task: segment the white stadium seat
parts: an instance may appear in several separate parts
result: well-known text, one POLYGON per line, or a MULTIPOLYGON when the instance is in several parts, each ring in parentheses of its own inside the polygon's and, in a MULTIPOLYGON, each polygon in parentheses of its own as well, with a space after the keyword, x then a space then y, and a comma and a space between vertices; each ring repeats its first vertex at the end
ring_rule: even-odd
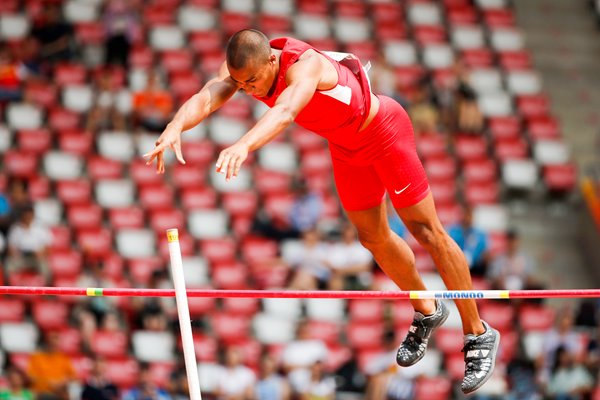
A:
POLYGON ((43 224, 49 226, 53 226, 60 225, 62 219, 63 209, 62 204, 58 199, 48 199, 36 200, 34 206, 35 218, 43 224))
POLYGON ((476 0, 475 2, 479 8, 486 10, 484 9, 493 9, 506 8, 506 0, 476 0))
POLYGON ((503 91, 499 91, 494 93, 487 93, 479 95, 477 101, 478 101, 478 105, 483 115, 487 117, 493 117, 508 116, 513 113, 513 104, 510 95, 503 91))
POLYGON ((508 71, 506 77, 508 90, 515 95, 531 95, 540 93, 542 89, 542 83, 538 74, 533 71, 508 71))
POLYGON ((333 22, 334 33, 337 40, 343 43, 358 42, 368 40, 370 35, 370 26, 367 20, 363 19, 339 17, 335 19, 333 22))
POLYGON ((248 14, 252 13, 255 9, 255 4, 254 0, 222 0, 221 5, 222 9, 226 12, 248 14))
POLYGON ((183 132, 182 137, 182 141, 186 142, 195 141, 201 140, 206 138, 207 134, 207 129, 206 124, 201 123, 193 127, 188 130, 183 132))
POLYGON ((36 325, 30 322, 24 322, 14 323, 6 322, 1 324, 0 325, 0 342, 2 346, 2 349, 9 353, 31 353, 36 350, 39 333, 36 325))
POLYGON ((260 9, 262 14, 281 16, 286 17, 291 16, 294 10, 295 5, 293 0, 260 0, 260 9))
POLYGON ((292 173, 298 169, 298 165, 297 154, 294 146, 290 143, 272 143, 262 148, 258 152, 258 160, 261 167, 265 169, 287 173, 292 173))
POLYGON ((185 44, 185 37, 183 31, 177 26, 161 26, 153 27, 150 33, 150 43, 152 48, 159 51, 169 50, 182 48, 185 44))
POLYGON ((215 28, 218 22, 216 13, 214 11, 204 8, 185 5, 179 8, 178 15, 178 24, 185 32, 202 31, 207 31, 215 28))
POLYGON ((135 149, 134 141, 131 135, 125 132, 109 131, 104 131, 99 134, 97 138, 97 147, 100 154, 104 157, 118 161, 129 162, 134 157, 135 149))
POLYGON ((417 52, 414 43, 410 41, 399 41, 389 41, 384 44, 383 52, 386 61, 393 67, 400 66, 413 65, 417 63, 417 52))
POLYGON ((116 232, 116 241, 117 249, 120 255, 125 258, 136 258, 151 257, 156 254, 156 238, 154 232, 149 229, 123 229, 116 232))
POLYGON ((132 182, 128 179, 107 179, 105 180, 99 180, 95 186, 95 194, 97 202, 104 208, 118 208, 127 207, 133 205, 135 196, 135 188, 132 182))
POLYGON ((441 12, 439 6, 432 2, 415 2, 411 3, 408 9, 408 19, 412 25, 440 25, 442 22, 441 12))
POLYGON ((183 267, 186 285, 189 287, 201 287, 210 284, 208 272, 209 267, 207 261, 203 257, 197 256, 192 256, 190 257, 183 257, 182 260, 183 267))
POLYGON ((502 88, 502 76, 499 70, 495 68, 478 68, 476 69, 472 69, 469 74, 469 83, 477 93, 494 93, 500 91, 502 88))
POLYGON ((10 149, 12 141, 13 135, 13 131, 9 129, 4 125, 0 124, 0 153, 3 153, 10 149))
POLYGON ((302 303, 301 299, 276 299, 266 298, 262 300, 263 311, 270 316, 294 320, 298 320, 302 315, 302 303))
POLYGON ((343 299, 306 299, 305 302, 307 317, 311 319, 331 321, 344 321, 346 304, 343 299))
POLYGON ((41 127, 42 125, 44 115, 42 109, 32 104, 20 103, 9 103, 6 112, 6 117, 9 127, 16 130, 27 129, 36 129, 41 127))
POLYGON ((485 40, 483 31, 481 27, 476 25, 460 25, 454 27, 451 31, 451 39, 452 43, 456 48, 461 50, 472 49, 477 49, 485 47, 485 40))
POLYGON ((217 192, 224 193, 245 191, 251 189, 252 181, 252 177, 250 169, 246 166, 242 165, 237 177, 234 178, 227 182, 224 174, 218 173, 215 170, 213 165, 211 165, 209 176, 211 184, 217 192))
POLYGON ((132 345, 134 354, 137 359, 143 362, 163 362, 172 361, 174 358, 174 353, 175 341, 172 332, 141 331, 134 331, 132 337, 132 345))
POLYGON ((216 363, 207 362, 203 362, 198 364, 199 383, 201 387, 202 393, 213 393, 217 389, 219 380, 223 372, 223 367, 216 363))
POLYGON ((533 160, 507 160, 502 166, 502 179, 504 184, 509 188, 524 189, 533 189, 538 181, 538 167, 533 160))
POLYGON ((45 154, 43 162, 45 174, 52 180, 62 180, 75 179, 80 177, 82 173, 83 165, 84 164, 82 158, 74 154, 58 151, 50 151, 45 154))
POLYGON ((232 144, 242 137, 247 132, 248 128, 247 124, 243 121, 231 118, 220 116, 213 116, 208 120, 210 138, 217 144, 222 145, 228 145, 232 144))
POLYGON ((16 40, 21 39, 25 37, 29 31, 31 25, 29 20, 27 16, 23 14, 2 14, 0 17, 0 39, 5 40, 16 40))
POLYGON ((91 22, 96 22, 100 17, 98 2, 81 0, 70 0, 63 4, 63 13, 65 20, 72 23, 91 22))
POLYGON ((473 225, 487 232, 500 232, 504 233, 508 228, 508 213, 505 207, 501 205, 479 205, 474 208, 473 213, 473 225))
MULTIPOLYGON (((141 157, 148 152, 152 150, 155 146, 156 141, 160 135, 155 133, 146 133, 138 135, 135 139, 136 141, 137 152, 137 156, 141 157)), ((170 165, 175 161, 175 157, 173 152, 169 149, 170 150, 164 152, 164 160, 166 165, 170 165)))
POLYGON ((65 107, 66 108, 77 113, 81 113, 89 111, 93 104, 94 92, 91 86, 87 85, 68 85, 63 88, 62 95, 62 100, 65 107))
POLYGON ((277 344, 290 342, 295 336, 296 324, 292 319, 273 316, 265 313, 258 313, 253 320, 253 329, 258 341, 264 344, 277 344))
POLYGON ((324 39, 330 37, 329 18, 322 16, 299 13, 294 19, 294 27, 297 37, 304 40, 324 39))
POLYGON ((523 49, 524 45, 524 40, 522 34, 518 30, 509 28, 498 28, 491 31, 490 35, 490 39, 492 47, 497 51, 514 51, 523 49))
POLYGON ((448 45, 438 44, 432 44, 424 47, 423 52, 423 61, 425 65, 429 68, 433 69, 448 68, 453 66, 454 62, 454 56, 452 48, 448 45))
POLYGON ((540 165, 566 164, 570 161, 570 154, 569 149, 565 143, 561 140, 539 140, 534 143, 533 148, 534 160, 540 165))
POLYGON ((227 236, 228 232, 228 215, 222 210, 197 210, 190 213, 188 217, 188 226, 190 234, 197 239, 202 239, 219 238, 227 236))

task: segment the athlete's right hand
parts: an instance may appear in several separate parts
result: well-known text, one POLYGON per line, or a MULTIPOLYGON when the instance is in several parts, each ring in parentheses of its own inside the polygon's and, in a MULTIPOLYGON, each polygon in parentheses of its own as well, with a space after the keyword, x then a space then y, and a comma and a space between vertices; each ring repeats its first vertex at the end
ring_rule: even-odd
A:
POLYGON ((155 158, 157 162, 157 173, 165 173, 164 152, 165 149, 170 148, 173 150, 177 159, 180 163, 185 164, 185 161, 182 155, 181 146, 181 130, 174 126, 168 125, 157 141, 155 143, 155 148, 142 156, 147 159, 146 165, 151 165, 155 158))

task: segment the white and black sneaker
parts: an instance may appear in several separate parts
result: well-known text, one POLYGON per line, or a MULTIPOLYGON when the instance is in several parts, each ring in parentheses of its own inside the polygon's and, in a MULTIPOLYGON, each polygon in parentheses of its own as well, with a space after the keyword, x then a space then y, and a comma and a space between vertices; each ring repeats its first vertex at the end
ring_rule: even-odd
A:
POLYGON ((448 317, 449 311, 442 301, 436 300, 436 311, 431 315, 426 316, 419 312, 415 312, 414 318, 406 337, 400 346, 397 353, 397 364, 403 367, 407 367, 413 365, 424 357, 428 342, 433 331, 444 323, 448 317))
POLYGON ((463 349, 465 365, 465 373, 461 388, 464 394, 471 393, 480 388, 492 375, 495 365, 495 361, 500 339, 500 335, 498 331, 492 328, 484 321, 482 321, 484 327, 486 331, 478 336, 470 334, 465 335, 463 349))

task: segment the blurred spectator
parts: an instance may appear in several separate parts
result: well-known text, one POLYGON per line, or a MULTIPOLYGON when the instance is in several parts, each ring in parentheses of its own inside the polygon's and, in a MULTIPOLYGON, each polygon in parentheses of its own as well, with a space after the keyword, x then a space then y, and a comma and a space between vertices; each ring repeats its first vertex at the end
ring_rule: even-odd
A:
POLYGON ((69 387, 76 379, 76 373, 68 355, 59 350, 60 342, 60 334, 56 331, 50 331, 45 333, 43 347, 37 352, 31 355, 27 371, 33 385, 33 390, 37 396, 37 400, 67 400, 69 387))
POLYGON ((133 109, 137 120, 144 129, 154 132, 162 132, 170 120, 173 112, 173 100, 171 95, 168 91, 164 90, 161 84, 159 75, 155 70, 150 70, 148 76, 147 84, 144 90, 134 93, 133 100, 133 109))
POLYGON ((260 374, 254 388, 254 396, 256 400, 289 400, 291 392, 290 387, 286 379, 277 373, 277 365, 275 360, 269 355, 264 355, 261 360, 260 367, 260 374))
MULTIPOLYGON (((111 288, 116 287, 115 282, 105 276, 104 269, 104 260, 100 259, 94 259, 88 258, 85 262, 84 267, 78 278, 77 283, 78 287, 94 287, 111 288)), ((117 298, 111 297, 98 296, 94 297, 83 297, 77 300, 94 315, 99 324, 103 317, 108 311, 115 310, 117 298)))
POLYGON ((226 348, 224 366, 221 370, 218 377, 216 393, 218 398, 222 400, 249 400, 253 398, 253 392, 256 379, 254 372, 249 368, 242 364, 242 357, 240 349, 233 346, 226 348))
MULTIPOLYGON (((135 325, 145 330, 159 331, 163 331, 167 329, 170 317, 176 315, 176 306, 173 298, 151 297, 138 297, 130 299, 132 306, 135 311, 135 325)), ((147 287, 154 289, 161 289, 172 288, 167 271, 163 269, 153 271, 147 287)))
POLYGON ((323 208, 323 201, 321 197, 318 193, 310 191, 305 179, 301 178, 296 178, 292 184, 291 189, 294 193, 295 198, 286 220, 273 216, 269 215, 268 211, 263 209, 258 212, 253 222, 253 231, 263 236, 279 241, 286 239, 291 239, 300 237, 305 231, 314 229, 317 225, 322 214, 323 208))
POLYGON ((301 400, 331 400, 335 399, 336 383, 332 376, 327 376, 324 372, 324 367, 322 361, 316 361, 311 367, 310 379, 307 385, 300 391, 301 395, 301 400))
POLYGON ((106 34, 105 51, 105 60, 106 64, 118 64, 124 67, 128 67, 128 58, 131 45, 140 35, 140 25, 137 17, 138 13, 132 8, 133 6, 127 0, 110 0, 106 6, 102 19, 106 34))
POLYGON ((581 335, 574 330, 574 316, 572 310, 568 308, 564 308, 557 313, 555 326, 546 333, 543 338, 543 343, 542 352, 538 360, 539 369, 538 370, 540 382, 544 385, 548 383, 552 369, 556 366, 558 361, 556 357, 558 349, 561 348, 572 356, 577 357, 581 356, 585 349, 582 348, 581 335))
POLYGON ((534 259, 526 252, 521 248, 518 233, 512 230, 507 233, 507 247, 505 252, 495 257, 491 262, 487 275, 494 288, 513 290, 529 289, 538 286, 532 276, 535 270, 534 259))
POLYGON ((310 369, 317 361, 325 361, 328 354, 328 350, 324 342, 318 339, 311 339, 307 321, 300 321, 297 326, 296 337, 292 342, 287 343, 282 352, 281 359, 282 365, 287 374, 293 392, 300 393, 306 386, 310 379, 311 374, 310 369))
POLYGON ((410 100, 410 104, 408 111, 411 120, 413 124, 415 138, 424 133, 434 133, 439 131, 439 112, 433 101, 428 83, 428 80, 422 80, 415 90, 410 100))
POLYGON ((290 288, 300 290, 313 290, 317 288, 327 288, 331 272, 330 268, 331 254, 329 246, 321 240, 321 233, 315 228, 303 232, 299 246, 283 254, 283 260, 295 270, 289 285, 290 288))
POLYGON ((96 357, 93 361, 92 371, 91 371, 90 376, 83 388, 81 395, 81 400, 119 400, 119 392, 117 387, 106 376, 107 368, 105 360, 100 357, 96 357))
POLYGON ((149 363, 140 363, 140 366, 138 374, 138 381, 137 386, 125 392, 122 398, 124 400, 171 400, 171 398, 165 390, 157 387, 153 381, 151 374, 149 363))
POLYGON ((62 13, 60 5, 50 3, 44 7, 44 11, 41 19, 32 31, 32 36, 36 39, 39 44, 39 56, 42 61, 51 64, 60 61, 69 61, 74 55, 72 43, 73 33, 73 29, 71 25, 63 20, 62 13))
POLYGON ((0 231, 7 233, 11 225, 16 221, 17 221, 23 210, 32 206, 28 192, 27 181, 20 179, 12 179, 8 184, 7 195, 3 196, 4 200, 0 202, 0 231))
POLYGON ((187 400, 190 398, 189 391, 187 376, 185 366, 184 364, 177 367, 172 373, 168 382, 167 387, 169 394, 173 400, 187 400))
POLYGON ((22 97, 22 93, 21 82, 26 79, 29 73, 26 67, 15 59, 7 45, 0 44, 0 106, 4 103, 10 101, 19 101, 22 97))
POLYGON ((118 91, 113 82, 113 76, 109 70, 104 70, 97 79, 95 97, 94 102, 87 116, 86 127, 86 131, 91 132, 96 132, 99 130, 113 129, 119 131, 126 131, 126 119, 124 114, 120 112, 117 106, 118 91))
POLYGON ((34 396, 31 390, 28 389, 29 383, 26 374, 15 366, 9 366, 6 371, 6 376, 8 384, 8 387, 0 390, 0 400, 34 400, 34 396))
POLYGON ((593 378, 587 369, 580 363, 576 361, 571 353, 563 347, 559 346, 555 353, 555 362, 550 379, 547 392, 553 399, 560 400, 577 400, 590 398, 594 383, 593 378))
POLYGON ((507 374, 508 384, 510 388, 507 398, 507 400, 541 400, 542 396, 536 383, 536 371, 534 363, 522 356, 517 356, 517 358, 512 359, 507 366, 507 374))
POLYGON ((575 326, 585 328, 592 330, 598 326, 598 310, 596 305, 596 301, 589 299, 585 299, 580 302, 578 310, 576 314, 575 321, 575 326))
POLYGON ((464 211, 463 219, 461 223, 452 225, 448 229, 448 233, 461 249, 466 257, 472 275, 479 276, 484 276, 487 268, 487 256, 488 240, 486 232, 474 226, 472 222, 472 208, 467 206, 464 211))
POLYGON ((355 228, 351 224, 347 223, 343 225, 341 240, 331 245, 330 250, 329 263, 332 271, 332 275, 329 281, 329 289, 334 290, 344 290, 342 289, 354 290, 367 289, 372 284, 372 276, 373 258, 370 252, 363 247, 358 240, 355 228))
POLYGON ((384 351, 380 355, 373 357, 366 366, 366 373, 368 376, 368 384, 366 394, 368 399, 373 400, 412 400, 414 395, 415 386, 413 380, 409 377, 403 374, 404 369, 398 367, 395 361, 397 350, 397 345, 395 337, 395 332, 392 330, 387 330, 383 338, 384 351))
POLYGON ((47 249, 50 244, 52 239, 52 235, 50 230, 35 219, 34 210, 31 206, 21 210, 21 214, 18 221, 10 229, 8 237, 9 257, 7 263, 7 271, 9 275, 13 272, 18 270, 34 268, 39 272, 47 279, 49 279, 49 273, 47 259, 47 249))

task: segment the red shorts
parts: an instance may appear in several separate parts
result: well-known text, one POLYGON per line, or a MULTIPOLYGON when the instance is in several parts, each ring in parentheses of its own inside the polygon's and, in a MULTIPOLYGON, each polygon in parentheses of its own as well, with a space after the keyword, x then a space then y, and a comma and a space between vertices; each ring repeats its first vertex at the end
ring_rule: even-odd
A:
POLYGON ((402 208, 414 205, 426 197, 430 190, 424 169, 417 154, 412 124, 405 110, 394 100, 385 96, 378 96, 381 104, 377 114, 366 129, 356 134, 347 146, 330 143, 334 174, 337 190, 344 209, 350 211, 357 211, 369 209, 381 204, 387 190, 395 208, 402 208))

